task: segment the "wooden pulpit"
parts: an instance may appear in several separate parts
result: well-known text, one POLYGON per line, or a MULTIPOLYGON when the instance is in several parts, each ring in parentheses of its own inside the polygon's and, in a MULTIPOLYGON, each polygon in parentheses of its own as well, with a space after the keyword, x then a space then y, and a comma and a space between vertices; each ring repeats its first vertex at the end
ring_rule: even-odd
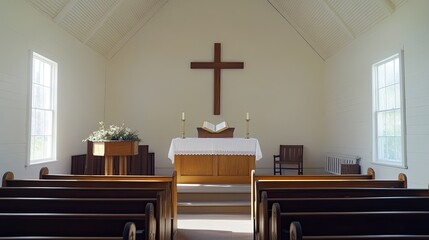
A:
POLYGON ((107 141, 103 142, 93 142, 93 154, 96 156, 105 156, 105 175, 113 175, 113 156, 119 156, 119 175, 127 175, 127 156, 136 155, 138 154, 138 141, 107 141))

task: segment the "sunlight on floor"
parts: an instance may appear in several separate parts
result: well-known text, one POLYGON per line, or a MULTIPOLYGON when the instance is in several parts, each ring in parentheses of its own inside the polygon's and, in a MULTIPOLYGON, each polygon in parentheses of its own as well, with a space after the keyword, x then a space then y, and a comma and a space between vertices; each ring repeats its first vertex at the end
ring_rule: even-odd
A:
POLYGON ((178 222, 178 228, 181 229, 206 230, 223 231, 227 231, 239 233, 253 233, 252 223, 249 215, 236 215, 214 214, 185 214, 183 215, 179 215, 178 222))

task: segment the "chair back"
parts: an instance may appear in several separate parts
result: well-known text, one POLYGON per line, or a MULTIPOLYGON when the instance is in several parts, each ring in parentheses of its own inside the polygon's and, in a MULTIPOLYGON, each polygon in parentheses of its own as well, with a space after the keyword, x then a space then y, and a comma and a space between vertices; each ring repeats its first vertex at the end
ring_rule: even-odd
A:
POLYGON ((286 162, 294 163, 298 163, 303 161, 303 145, 280 145, 280 149, 279 153, 280 157, 280 162, 281 162, 288 163, 286 162))

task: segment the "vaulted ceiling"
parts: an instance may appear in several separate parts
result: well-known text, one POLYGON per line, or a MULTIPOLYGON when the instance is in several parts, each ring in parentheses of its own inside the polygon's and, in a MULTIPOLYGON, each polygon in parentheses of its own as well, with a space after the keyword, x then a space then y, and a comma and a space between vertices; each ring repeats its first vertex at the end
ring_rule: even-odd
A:
MULTIPOLYGON (((168 0, 26 0, 32 5, 51 18, 54 22, 85 44, 108 59, 114 56, 131 37, 145 25, 168 0)), ((264 0, 269 2, 277 11, 302 37, 317 53, 322 59, 326 59, 333 55, 373 26, 390 15, 408 0, 264 0)))

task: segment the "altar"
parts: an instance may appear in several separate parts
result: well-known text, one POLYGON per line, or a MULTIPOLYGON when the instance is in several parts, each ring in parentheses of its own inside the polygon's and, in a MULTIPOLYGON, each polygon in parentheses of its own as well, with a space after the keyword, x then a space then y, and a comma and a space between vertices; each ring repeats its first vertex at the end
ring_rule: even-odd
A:
POLYGON ((261 159, 262 155, 258 140, 253 138, 246 139, 244 138, 174 138, 171 143, 168 157, 174 164, 174 168, 177 173, 177 183, 184 183, 221 184, 245 184, 250 183, 251 175, 251 170, 255 169, 255 161, 261 159))

